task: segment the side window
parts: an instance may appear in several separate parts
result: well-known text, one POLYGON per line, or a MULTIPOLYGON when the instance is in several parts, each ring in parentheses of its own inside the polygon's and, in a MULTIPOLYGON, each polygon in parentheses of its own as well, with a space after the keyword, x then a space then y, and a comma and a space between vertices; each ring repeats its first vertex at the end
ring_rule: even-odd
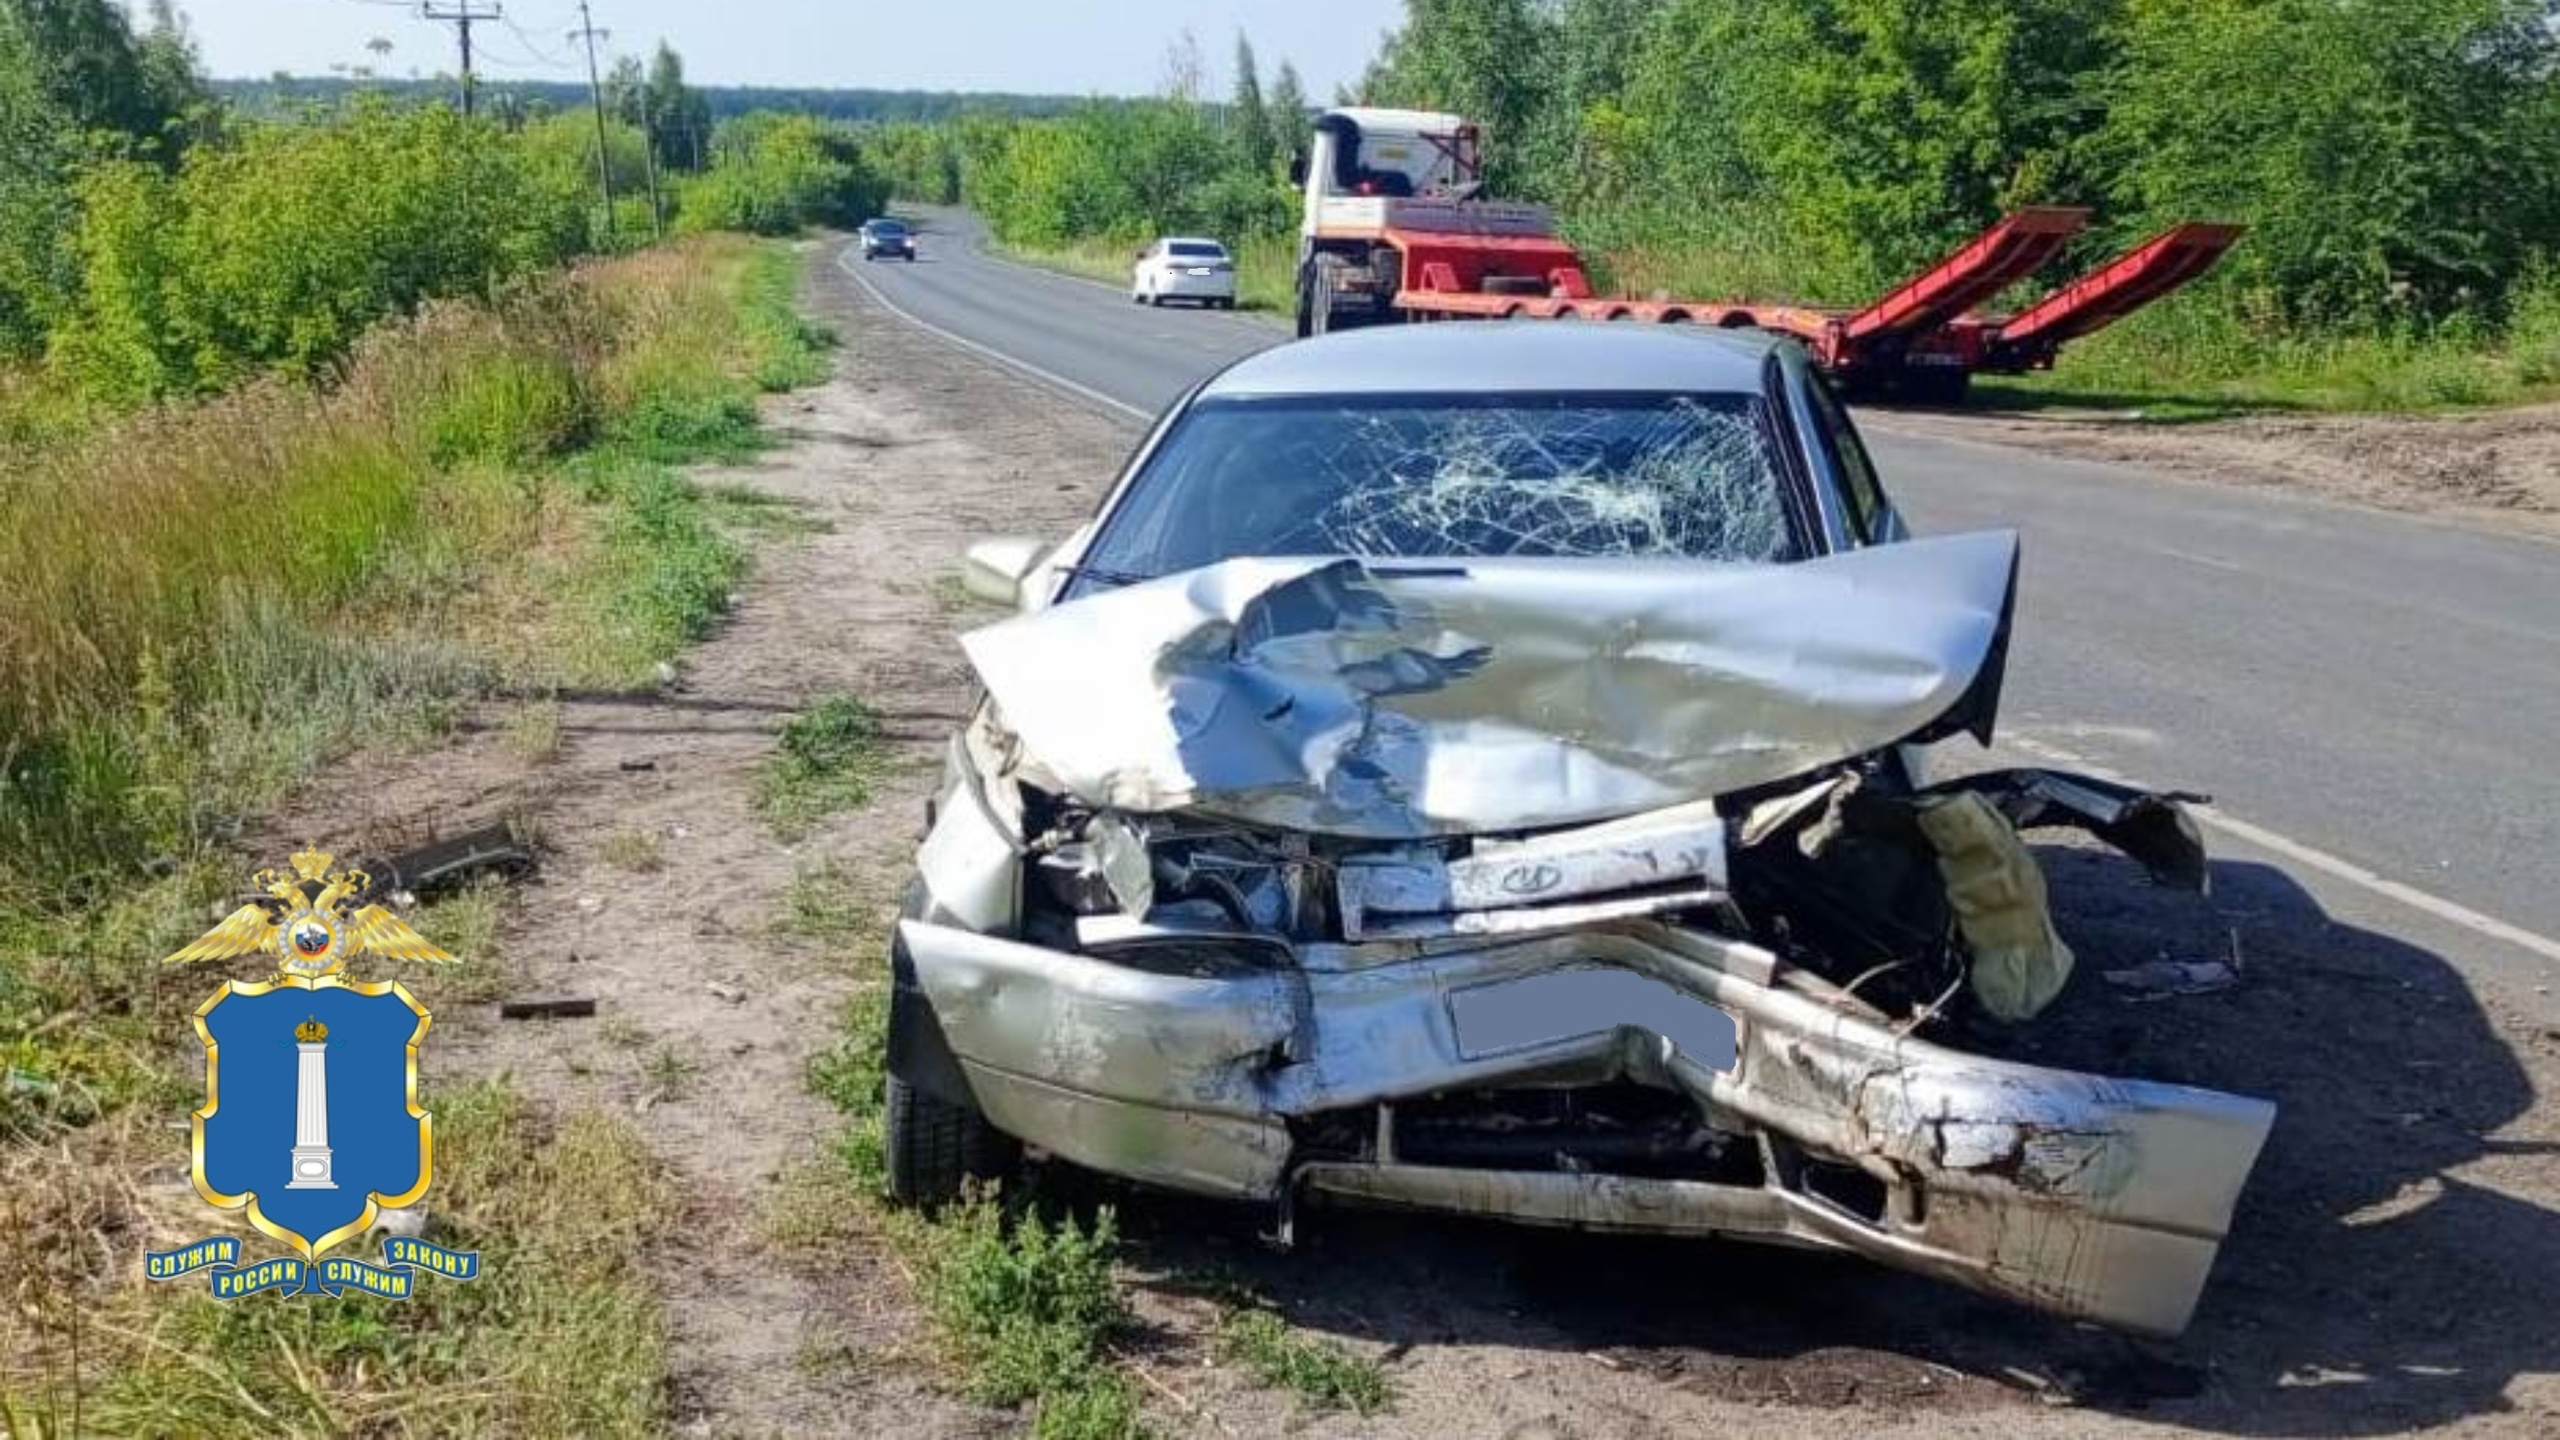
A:
POLYGON ((1811 378, 1810 390, 1813 406, 1822 428, 1821 440, 1842 477, 1852 511, 1853 527, 1862 541, 1871 543, 1879 539, 1886 502, 1875 468, 1846 411, 1827 382, 1817 375, 1811 378))

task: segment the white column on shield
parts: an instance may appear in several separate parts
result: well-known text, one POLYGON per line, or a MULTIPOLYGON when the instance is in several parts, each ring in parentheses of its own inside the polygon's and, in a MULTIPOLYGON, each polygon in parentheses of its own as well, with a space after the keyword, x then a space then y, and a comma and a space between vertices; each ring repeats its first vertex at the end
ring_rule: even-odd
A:
MULTIPOLYGON (((326 1051, 325 1038, 299 1039, 296 1114, 296 1138, 292 1153, 291 1178, 287 1188, 336 1188, 331 1175, 331 1153, 328 1141, 326 1051)), ((325 1031, 309 1024, 296 1033, 325 1037, 325 1031)))

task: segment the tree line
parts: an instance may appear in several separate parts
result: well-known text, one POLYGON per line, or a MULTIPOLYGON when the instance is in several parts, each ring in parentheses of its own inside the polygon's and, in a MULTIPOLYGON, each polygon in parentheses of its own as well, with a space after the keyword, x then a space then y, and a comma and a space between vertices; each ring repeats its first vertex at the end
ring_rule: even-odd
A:
MULTIPOLYGON (((1494 194, 1550 203, 1604 267, 1714 293, 1862 303, 2021 204, 2084 205, 2097 213, 2079 256, 2089 262, 2184 218, 2238 221, 2250 229, 2198 299, 2266 332, 2495 326, 2545 282, 2560 241, 2560 20, 2548 0, 1408 0, 1403 22, 1338 101, 1458 111, 1483 125, 1494 194)), ((1221 105, 1175 88, 1150 101, 1096 102, 1053 120, 959 119, 905 145, 925 161, 892 177, 916 194, 964 194, 1006 239, 1025 244, 1204 227, 1236 240, 1288 229, 1291 201, 1271 177, 1303 136, 1304 96, 1260 93, 1248 47, 1240 44, 1234 93, 1221 105)))
POLYGON ((719 119, 671 49, 618 63, 606 88, 604 134, 587 108, 537 114, 496 104, 467 120, 452 109, 449 91, 390 93, 360 87, 288 112, 244 113, 208 84, 170 0, 154 0, 137 28, 112 0, 0 0, 0 403, 0 429, 20 429, 32 392, 77 405, 121 406, 223 389, 262 369, 316 375, 343 358, 368 326, 446 295, 487 295, 578 254, 644 242, 670 228, 787 232, 809 223, 853 223, 877 210, 888 189, 847 124, 764 112, 719 119))
MULTIPOLYGON (((994 114, 1025 119, 1065 115, 1081 102, 1076 96, 856 88, 751 86, 706 84, 695 90, 713 121, 760 112, 792 113, 858 124, 937 123, 968 114, 994 114)), ((404 99, 435 99, 450 94, 455 83, 451 77, 397 77, 374 75, 301 76, 280 72, 260 79, 216 79, 210 89, 235 110, 265 116, 291 115, 314 103, 332 106, 358 91, 389 94, 404 99)), ((584 82, 482 78, 476 87, 480 103, 527 115, 577 110, 589 103, 584 82)))
POLYGON ((1611 243, 1727 256, 1737 281, 1784 261, 1811 298, 1855 302, 1924 265, 2010 207, 2038 203, 2094 206, 2093 247, 2121 245, 2186 217, 2244 222, 2251 230, 2218 277, 2225 296, 2292 325, 2353 325, 2502 312, 2515 289, 2546 266, 2560 231, 2560 45, 2546 0, 1408 0, 1407 16, 1356 88, 1369 100, 1455 109, 1482 118, 1509 192, 1554 203, 1611 243))
POLYGON ((1301 143, 1312 110, 1295 65, 1283 61, 1266 92, 1249 38, 1237 37, 1231 90, 1222 104, 1205 95, 1198 46, 1187 34, 1168 53, 1164 94, 1146 99, 1085 101, 1063 116, 1038 120, 976 113, 937 125, 889 126, 874 131, 873 150, 898 194, 945 204, 965 198, 1003 241, 1040 248, 1090 237, 1129 239, 1174 232, 1197 232, 1240 240, 1294 229, 1294 197, 1286 176, 1287 159, 1301 143))

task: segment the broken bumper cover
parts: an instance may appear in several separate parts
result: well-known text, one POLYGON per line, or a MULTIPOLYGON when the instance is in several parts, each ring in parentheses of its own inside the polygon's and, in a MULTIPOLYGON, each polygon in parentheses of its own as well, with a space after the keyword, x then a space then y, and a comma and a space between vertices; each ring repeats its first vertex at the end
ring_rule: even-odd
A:
POLYGON ((1821 992, 1780 983, 1768 951, 1650 920, 1522 938, 1306 946, 1292 955, 1269 940, 1190 941, 1102 956, 1054 951, 911 919, 899 927, 912 970, 981 1109, 1006 1132, 1090 1168, 1197 1193, 1275 1201, 1296 1190, 1593 1229, 1746 1236, 1846 1251, 2060 1314, 2161 1335, 2184 1329, 2274 1115, 2270 1103, 2192 1088, 2087 1075, 1979 1058, 1896 1033, 1821 992), (1487 1089, 1594 1084, 1622 1079, 1685 1092, 1715 1129, 1755 1139, 1769 1159, 1758 1185, 1586 1173, 1400 1165, 1383 1123, 1375 1152, 1348 1158, 1297 1155, 1291 1120, 1416 1097, 1487 1089), (1806 1159, 1863 1171, 1885 1197, 1872 1214, 1807 1185, 1806 1159))

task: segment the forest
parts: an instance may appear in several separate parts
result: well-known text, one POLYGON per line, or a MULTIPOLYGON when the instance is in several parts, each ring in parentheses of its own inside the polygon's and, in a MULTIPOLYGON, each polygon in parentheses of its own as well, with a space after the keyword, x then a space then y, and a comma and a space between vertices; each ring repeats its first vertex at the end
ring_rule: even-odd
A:
POLYGON ((886 191, 849 124, 770 110, 719 118, 671 49, 619 62, 605 85, 603 123, 583 107, 540 112, 494 104, 465 119, 442 91, 401 93, 365 87, 254 115, 230 103, 202 76, 179 16, 160 0, 137 29, 108 0, 7 0, 0 4, 0 437, 41 438, 148 400, 217 393, 265 370, 314 377, 345 355, 367 327, 441 297, 486 296, 581 254, 622 250, 672 232, 727 229, 784 234, 809 223, 855 223, 881 205, 886 191))
MULTIPOLYGON (((2406 408, 2519 399, 2560 386, 2560 34, 2541 0, 1408 0, 1404 20, 1338 102, 1452 109, 1482 124, 1495 194, 1552 204, 1610 283, 1632 290, 1859 304, 2020 204, 2087 205, 2096 219, 2072 259, 2094 261, 2183 218, 2239 221, 2249 233, 2207 283, 2074 353, 2054 382, 2109 391, 2183 390, 2267 403, 2406 408)), ((907 193, 947 199, 943 170, 1007 243, 1034 250, 1204 228, 1272 257, 1294 220, 1282 169, 1308 104, 1288 70, 1266 91, 1240 39, 1230 95, 1206 96, 1178 41, 1163 94, 1043 120, 958 119, 940 128, 955 162, 896 173, 907 193)))

